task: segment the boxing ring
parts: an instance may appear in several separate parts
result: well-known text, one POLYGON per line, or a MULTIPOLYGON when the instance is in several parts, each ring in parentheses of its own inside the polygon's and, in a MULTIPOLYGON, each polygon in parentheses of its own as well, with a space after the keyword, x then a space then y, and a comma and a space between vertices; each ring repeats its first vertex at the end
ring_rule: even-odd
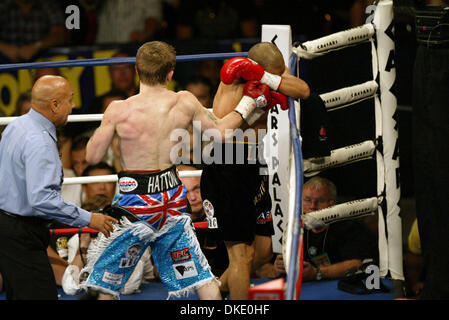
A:
MULTIPOLYGON (((289 110, 283 111, 276 108, 270 112, 268 119, 268 129, 265 143, 269 145, 269 154, 265 154, 270 176, 270 193, 273 200, 273 219, 275 231, 273 238, 273 251, 284 254, 288 271, 286 283, 282 283, 282 290, 285 295, 279 296, 280 299, 299 300, 301 291, 302 259, 303 248, 302 243, 303 228, 332 223, 343 219, 363 217, 378 212, 379 242, 379 263, 381 278, 391 276, 393 287, 404 280, 402 268, 402 247, 401 224, 398 205, 400 194, 398 175, 399 169, 399 160, 397 156, 397 133, 395 126, 396 99, 391 90, 395 80, 395 68, 388 68, 394 49, 394 41, 392 37, 393 13, 392 1, 381 1, 378 5, 373 23, 303 43, 297 47, 293 47, 290 26, 262 25, 262 41, 273 41, 282 52, 292 74, 298 75, 299 59, 314 59, 333 51, 366 42, 371 42, 373 80, 350 87, 320 94, 329 113, 340 108, 353 107, 359 102, 368 99, 374 99, 375 109, 376 137, 374 141, 365 141, 332 151, 330 156, 319 159, 302 159, 300 129, 300 103, 289 98, 289 110), (360 199, 308 214, 307 218, 301 215, 303 178, 312 176, 330 168, 347 165, 375 157, 377 165, 377 194, 365 199, 360 199), (280 125, 274 127, 275 122, 280 125), (287 213, 286 217, 281 213, 287 213)), ((24 63, 0 65, 0 72, 9 70, 87 66, 89 67, 122 64, 135 64, 135 58, 84 59, 48 62, 24 63)), ((200 60, 227 59, 239 56, 247 56, 247 52, 187 55, 176 57, 177 62, 200 60)), ((64 178, 63 185, 119 181, 117 175, 64 178)), ((85 115, 70 115, 67 122, 86 122, 101 121, 103 114, 89 114, 85 115)), ((179 172, 180 177, 201 177, 201 170, 179 172)), ((1 117, 0 125, 7 125, 16 117, 1 117)), ((255 293, 251 298, 259 299, 255 293)), ((86 228, 83 232, 93 232, 86 228)), ((78 233, 78 229, 69 231, 78 233)))

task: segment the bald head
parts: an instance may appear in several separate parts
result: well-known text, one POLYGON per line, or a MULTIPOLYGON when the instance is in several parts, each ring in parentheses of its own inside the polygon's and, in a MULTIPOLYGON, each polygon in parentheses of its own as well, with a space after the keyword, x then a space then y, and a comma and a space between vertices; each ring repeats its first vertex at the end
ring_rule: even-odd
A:
POLYGON ((67 88, 70 85, 66 79, 60 76, 55 76, 47 75, 43 76, 36 81, 32 89, 32 101, 33 107, 40 108, 44 108, 49 107, 50 101, 59 97, 67 88))
POLYGON ((268 72, 280 75, 284 72, 285 68, 285 63, 282 54, 275 44, 268 42, 260 42, 252 47, 248 52, 248 57, 255 61, 259 64, 268 72))
POLYGON ((33 86, 31 93, 32 98, 31 101, 33 109, 41 113, 56 125, 58 126, 64 124, 67 120, 68 115, 70 114, 74 106, 73 101, 73 90, 69 82, 64 78, 60 76, 46 75, 38 79, 33 86))

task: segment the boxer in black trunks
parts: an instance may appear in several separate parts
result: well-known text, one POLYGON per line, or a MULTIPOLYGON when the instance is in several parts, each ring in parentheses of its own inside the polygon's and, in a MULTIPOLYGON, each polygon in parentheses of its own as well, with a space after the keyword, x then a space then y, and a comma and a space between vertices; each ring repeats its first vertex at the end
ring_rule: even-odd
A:
MULTIPOLYGON (((232 149, 237 157, 243 153, 244 162, 238 164, 234 161, 222 164, 214 163, 203 168, 201 183, 201 189, 205 210, 209 215, 210 226, 216 227, 215 232, 217 237, 225 241, 229 257, 229 267, 220 278, 221 284, 220 291, 229 291, 232 300, 247 299, 251 272, 259 265, 265 261, 264 256, 271 252, 271 237, 273 230, 270 221, 271 200, 268 190, 268 179, 261 174, 261 170, 265 166, 260 148, 263 136, 266 131, 267 114, 253 113, 253 117, 247 118, 245 123, 240 127, 246 134, 249 129, 253 129, 255 134, 234 139, 221 147, 224 160, 231 160, 225 150, 232 149), (266 253, 260 255, 262 251, 266 253)), ((261 42, 252 47, 248 54, 249 59, 245 58, 235 58, 225 63, 221 71, 221 81, 213 105, 213 112, 218 119, 226 116, 242 98, 242 91, 245 84, 244 80, 258 80, 267 84, 272 89, 271 98, 276 97, 273 91, 278 92, 296 99, 301 98, 306 99, 310 94, 310 89, 304 81, 291 75, 286 67, 282 54, 276 46, 269 42, 261 42), (264 73, 259 70, 255 70, 254 74, 250 74, 254 62, 263 67, 264 73), (240 72, 240 64, 245 65, 245 72, 240 72)), ((287 101, 279 97, 277 101, 282 108, 286 108, 287 101)), ((215 144, 214 149, 219 146, 215 144)))

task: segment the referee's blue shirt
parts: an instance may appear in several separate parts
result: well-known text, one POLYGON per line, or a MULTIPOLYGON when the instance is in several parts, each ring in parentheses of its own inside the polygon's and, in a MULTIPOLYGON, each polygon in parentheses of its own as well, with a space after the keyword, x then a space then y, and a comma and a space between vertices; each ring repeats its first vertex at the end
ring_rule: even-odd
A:
POLYGON ((62 164, 60 160, 56 142, 57 138, 55 125, 37 111, 31 109, 28 113, 11 122, 4 131, 0 143, 0 209, 20 216, 32 216, 50 220, 54 219, 65 224, 77 227, 83 227, 89 224, 91 217, 91 213, 78 207, 73 203, 64 201, 61 195, 62 177, 62 164))

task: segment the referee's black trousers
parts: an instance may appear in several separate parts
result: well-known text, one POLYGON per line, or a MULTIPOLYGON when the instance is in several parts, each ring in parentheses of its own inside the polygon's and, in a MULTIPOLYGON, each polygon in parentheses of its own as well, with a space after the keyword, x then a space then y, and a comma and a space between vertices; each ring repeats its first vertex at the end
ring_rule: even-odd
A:
POLYGON ((44 220, 37 218, 28 218, 11 215, 0 210, 0 270, 3 280, 3 288, 6 293, 7 300, 58 300, 56 283, 47 253, 47 249, 50 237, 48 229, 44 220))

